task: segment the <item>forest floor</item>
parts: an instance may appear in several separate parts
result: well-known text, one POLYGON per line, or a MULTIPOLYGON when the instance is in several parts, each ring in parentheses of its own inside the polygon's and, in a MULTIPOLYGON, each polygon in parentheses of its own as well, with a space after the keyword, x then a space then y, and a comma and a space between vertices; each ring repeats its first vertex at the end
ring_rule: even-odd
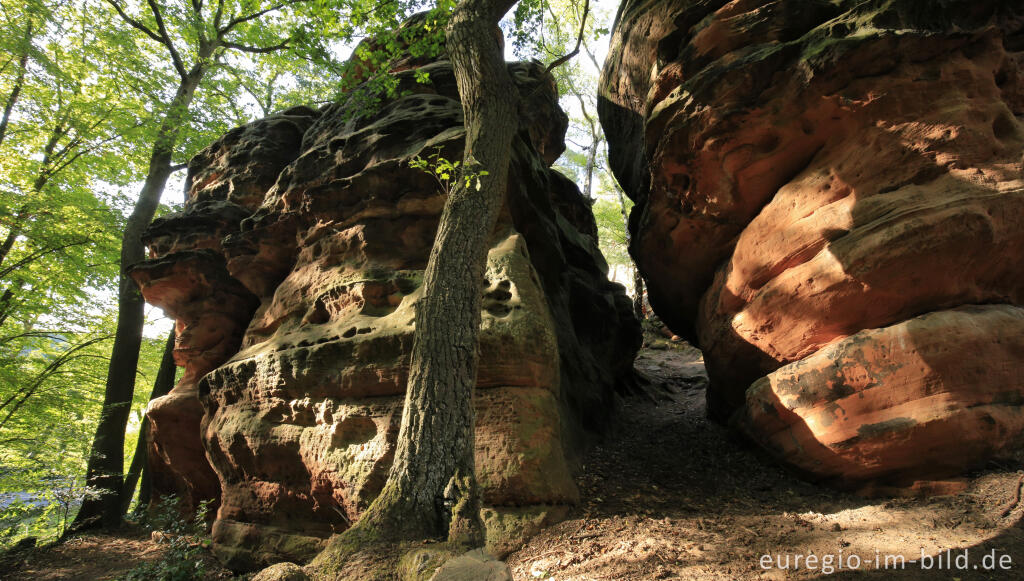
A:
MULTIPOLYGON (((0 579, 7 581, 93 581, 119 579, 143 564, 155 564, 170 557, 167 543, 154 542, 154 535, 149 531, 137 526, 126 526, 118 531, 88 533, 72 536, 62 543, 39 547, 4 555, 0 560, 0 579)), ((206 567, 207 579, 232 578, 231 572, 221 568, 212 556, 208 554, 202 559, 206 567)))
POLYGON ((639 355, 636 369, 666 391, 657 405, 637 400, 626 402, 618 427, 604 445, 590 450, 578 480, 583 502, 567 520, 544 531, 507 559, 517 581, 548 579, 564 581, 600 580, 909 579, 1024 579, 1024 507, 1013 503, 1023 475, 1021 457, 1012 464, 991 466, 959 482, 937 484, 965 489, 948 496, 864 498, 816 486, 794 476, 705 416, 706 376, 698 349, 658 341, 639 355), (904 569, 892 556, 896 555, 905 557, 904 569), (1005 518, 1000 513, 1013 504, 1013 508, 1005 518), (933 557, 930 570, 923 556, 933 557), (942 552, 941 568, 934 557, 942 552))
MULTIPOLYGON (((578 480, 583 501, 565 521, 543 531, 507 560, 517 581, 649 580, 860 579, 938 579, 953 580, 1024 579, 1024 505, 1014 506, 1024 464, 993 465, 954 485, 964 490, 948 496, 864 498, 823 488, 798 479, 705 417, 704 390, 707 383, 699 350, 655 339, 651 348, 642 351, 635 366, 662 394, 657 404, 639 400, 626 401, 614 433, 585 456, 578 480), (893 555, 903 555, 906 565, 900 569, 893 555), (931 569, 921 558, 922 554, 932 558, 931 569), (1005 518, 1000 514, 1013 504, 1005 518)), ((119 534, 88 534, 51 547, 43 547, 8 556, 0 565, 0 578, 20 581, 93 580, 117 578, 142 562, 159 560, 167 549, 136 527, 119 534)), ((210 561, 207 579, 231 577, 210 561)))

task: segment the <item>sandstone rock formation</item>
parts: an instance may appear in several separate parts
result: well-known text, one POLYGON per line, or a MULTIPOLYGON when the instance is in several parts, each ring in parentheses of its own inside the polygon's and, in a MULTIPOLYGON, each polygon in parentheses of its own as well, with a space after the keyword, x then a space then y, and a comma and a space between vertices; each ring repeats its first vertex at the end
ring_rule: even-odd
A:
MULTIPOLYGON (((292 109, 233 130, 190 162, 186 210, 158 221, 147 235, 153 258, 131 271, 147 300, 174 315, 182 335, 179 362, 187 367, 173 404, 153 403, 179 422, 167 431, 154 420, 153 447, 163 451, 161 470, 186 486, 200 487, 189 479, 204 473, 196 442, 201 442, 218 481, 220 508, 212 531, 216 550, 236 569, 313 556, 328 536, 354 523, 383 486, 394 449, 415 322, 413 311, 444 199, 443 184, 408 164, 415 156, 460 159, 463 139, 462 112, 450 64, 444 61, 422 65, 432 83, 416 84, 413 70, 397 73, 404 96, 390 99, 374 112, 358 112, 342 101, 316 110, 292 109)), ((562 151, 566 117, 558 107, 553 83, 536 64, 509 64, 524 102, 522 129, 515 142, 505 209, 493 234, 485 278, 478 375, 476 457, 490 548, 500 554, 514 548, 515 536, 552 519, 579 495, 570 474, 571 455, 589 431, 601 428, 613 407, 615 388, 632 380, 632 359, 639 346, 639 330, 622 287, 608 282, 590 211, 576 187, 549 167, 562 151)))
POLYGON ((615 172, 637 204, 631 217, 632 252, 647 281, 652 306, 672 329, 695 340, 704 352, 712 383, 708 395, 710 414, 731 422, 778 457, 813 476, 851 485, 872 481, 898 484, 961 472, 1022 443, 1024 431, 1024 309, 1024 7, 992 0, 950 2, 817 0, 628 0, 622 5, 602 78, 600 111, 615 172))
POLYGON ((273 185, 278 173, 298 155, 301 138, 318 113, 307 108, 295 108, 232 131, 191 160, 189 171, 189 198, 185 211, 156 219, 147 230, 144 239, 153 259, 132 267, 131 274, 149 302, 160 307, 176 321, 175 362, 186 369, 182 379, 168 395, 154 400, 149 406, 149 468, 157 495, 177 495, 183 502, 183 510, 190 511, 202 500, 219 500, 220 488, 217 477, 207 460, 201 438, 203 411, 198 395, 198 380, 236 353, 250 317, 259 303, 257 297, 228 273, 221 240, 237 231, 240 223, 262 203, 262 194, 273 185))

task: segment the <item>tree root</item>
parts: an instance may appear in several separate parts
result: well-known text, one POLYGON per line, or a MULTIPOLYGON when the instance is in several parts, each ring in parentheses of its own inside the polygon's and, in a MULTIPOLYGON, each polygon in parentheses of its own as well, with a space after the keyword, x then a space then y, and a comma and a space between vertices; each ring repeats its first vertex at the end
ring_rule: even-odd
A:
POLYGON ((305 568, 289 563, 278 563, 259 572, 251 581, 426 581, 433 578, 451 562, 460 569, 468 564, 489 574, 479 579, 490 577, 492 572, 496 573, 495 579, 505 579, 500 574, 505 565, 487 555, 481 549, 463 553, 463 547, 447 543, 412 543, 392 544, 374 543, 358 546, 346 542, 342 545, 335 543, 329 555, 322 554, 305 568))

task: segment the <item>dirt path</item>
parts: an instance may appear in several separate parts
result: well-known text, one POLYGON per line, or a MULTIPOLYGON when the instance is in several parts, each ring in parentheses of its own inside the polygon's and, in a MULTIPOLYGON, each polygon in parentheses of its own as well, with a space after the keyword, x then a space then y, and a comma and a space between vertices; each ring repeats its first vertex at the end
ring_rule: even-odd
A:
POLYGON ((545 531, 508 559, 517 580, 767 579, 1024 579, 1024 506, 1018 506, 1005 517, 999 515, 1014 497, 1020 477, 1015 467, 992 467, 967 479, 967 489, 957 495, 924 499, 902 498, 866 499, 813 486, 787 473, 704 416, 704 379, 699 350, 686 348, 642 351, 636 368, 655 381, 668 386, 670 392, 660 406, 639 402, 627 402, 616 434, 586 456, 579 482, 583 503, 568 520, 545 531), (859 570, 873 567, 876 558, 884 570, 887 556, 902 555, 907 561, 903 570, 893 556, 886 571, 849 573, 859 559, 859 570), (927 557, 943 552, 942 571, 933 559, 932 568, 922 570, 922 549, 927 557), (999 567, 1001 557, 1010 570, 984 571, 986 563, 999 567), (946 549, 951 550, 951 565, 945 563, 946 549), (966 561, 967 570, 955 569, 966 561))

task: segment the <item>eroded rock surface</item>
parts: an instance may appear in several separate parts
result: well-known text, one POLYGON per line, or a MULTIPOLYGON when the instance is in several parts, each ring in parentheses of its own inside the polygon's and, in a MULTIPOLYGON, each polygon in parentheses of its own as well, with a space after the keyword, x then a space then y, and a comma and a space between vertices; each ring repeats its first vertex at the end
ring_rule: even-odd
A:
MULTIPOLYGON (((178 480, 189 481, 199 461, 192 438, 202 443, 217 478, 221 504, 213 530, 215 548, 236 569, 313 556, 328 536, 354 523, 382 488, 390 465, 402 409, 420 285, 444 200, 443 188, 428 173, 408 166, 411 159, 437 152, 449 160, 462 159, 462 112, 450 65, 445 61, 424 65, 432 84, 415 83, 413 70, 397 73, 406 96, 387 100, 376 112, 357 115, 343 102, 315 110, 296 108, 234 130, 191 161, 187 209, 154 225, 148 238, 153 258, 132 271, 147 299, 175 316, 182 335, 179 362, 186 365, 186 377, 174 392, 189 404, 172 408, 191 423, 170 433, 155 423, 153 446, 194 452, 187 461, 168 456, 164 468, 178 480)), ((593 218, 578 189, 548 166, 560 154, 567 119, 558 107, 553 83, 537 64, 508 65, 523 98, 521 132, 515 140, 505 209, 493 234, 484 284, 478 379, 476 458, 492 549, 499 554, 515 548, 515 535, 535 528, 578 498, 570 472, 571 456, 590 430, 601 429, 613 407, 616 386, 632 380, 632 359, 639 346, 639 330, 622 287, 608 282, 603 258, 597 250, 593 218)))
POLYGON ((1024 422, 1024 350, 1020 349, 1019 308, 1024 298, 1024 14, 1020 4, 994 1, 951 2, 814 0, 663 0, 623 3, 602 78, 601 116, 609 138, 612 167, 637 204, 631 217, 632 252, 647 280, 652 306, 675 332, 694 338, 704 352, 711 380, 709 412, 733 423, 780 458, 815 476, 850 485, 872 480, 902 483, 964 471, 1020 443, 1024 422))
POLYGON ((169 394, 150 403, 147 412, 150 421, 148 462, 156 497, 174 494, 181 499, 184 511, 190 511, 202 500, 220 500, 220 484, 206 457, 201 436, 203 411, 198 392, 198 380, 236 353, 248 321, 260 301, 227 271, 222 242, 225 237, 237 231, 240 223, 262 203, 262 194, 273 184, 277 174, 298 155, 302 137, 319 113, 304 107, 297 107, 231 131, 190 161, 186 210, 156 219, 146 231, 144 239, 152 259, 131 268, 131 274, 149 303, 159 306, 176 321, 175 362, 186 369, 182 378, 169 394))

